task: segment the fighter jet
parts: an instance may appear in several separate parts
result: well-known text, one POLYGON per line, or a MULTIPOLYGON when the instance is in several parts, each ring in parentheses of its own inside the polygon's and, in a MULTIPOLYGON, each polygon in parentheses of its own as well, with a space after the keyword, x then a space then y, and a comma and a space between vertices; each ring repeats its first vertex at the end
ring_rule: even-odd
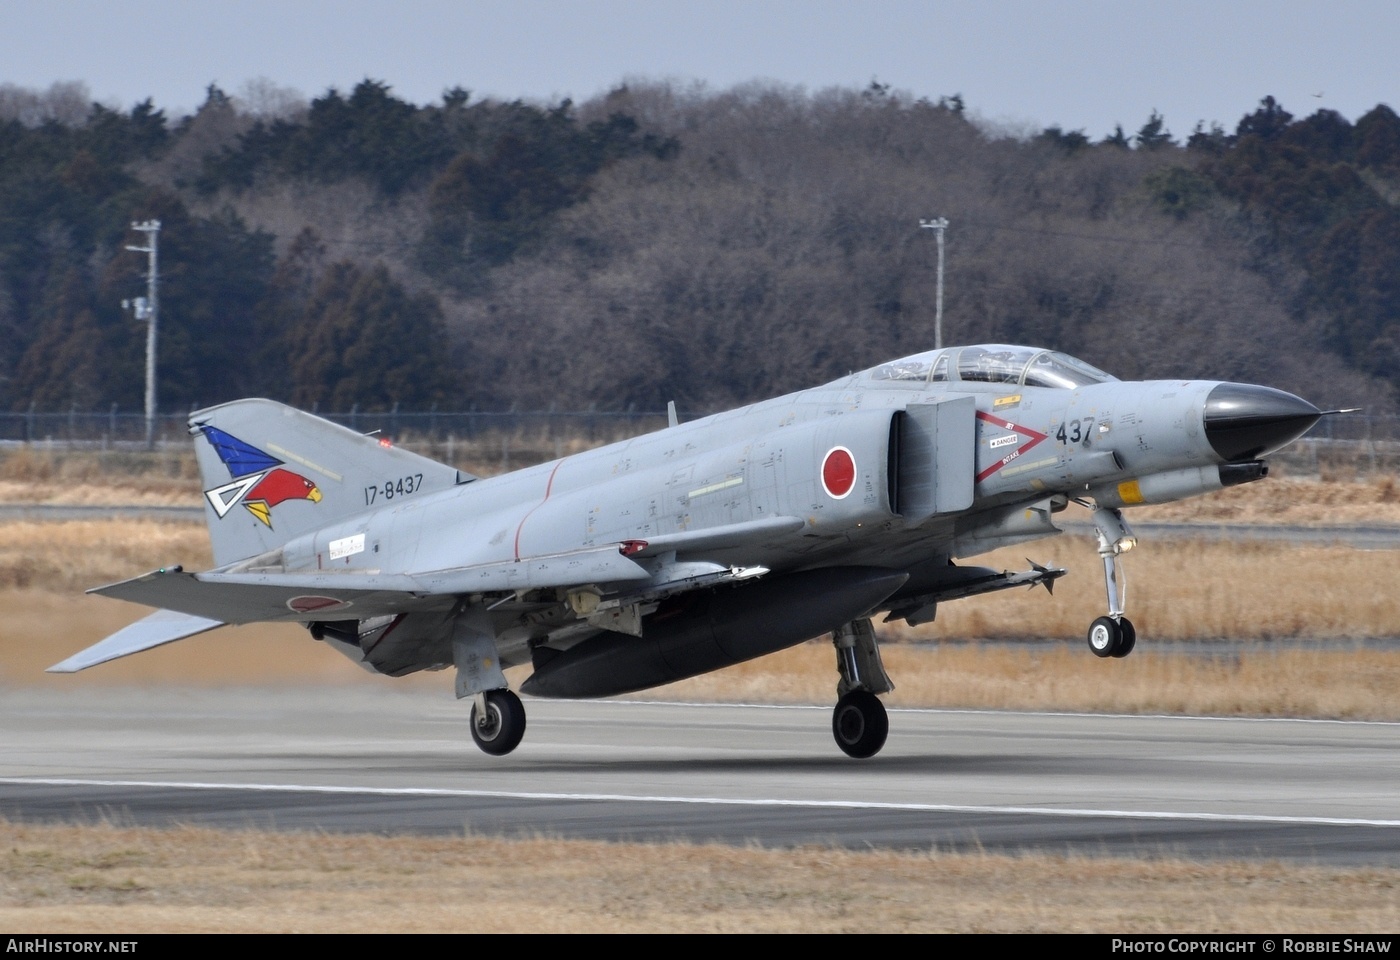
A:
POLYGON ((838 680, 832 730, 838 747, 852 758, 872 758, 886 742, 890 722, 879 696, 892 690, 872 620, 930 623, 940 602, 1017 587, 1050 586, 1067 571, 1039 565, 1014 573, 957 562, 1001 547, 1058 535, 1057 516, 1073 502, 1091 511, 1106 584, 1106 611, 1087 628, 1088 647, 1099 657, 1124 657, 1135 647, 1136 631, 1124 610, 1123 554, 1137 543, 1123 510, 1182 499, 1265 478, 1268 456, 1303 435, 1324 414, 1307 400, 1270 387, 1208 380, 1122 381, 1065 353, 1023 346, 973 345, 919 353, 794 394, 683 423, 673 413, 665 429, 500 476, 484 479, 266 399, 239 400, 190 415, 216 567, 198 574, 171 567, 89 591, 160 609, 50 669, 69 673, 232 623, 295 622, 372 672, 393 676, 452 667, 457 697, 471 699, 470 733, 486 754, 507 755, 523 740, 527 714, 502 670, 531 664, 520 691, 535 697, 592 698, 625 694, 708 672, 831 634, 838 680))

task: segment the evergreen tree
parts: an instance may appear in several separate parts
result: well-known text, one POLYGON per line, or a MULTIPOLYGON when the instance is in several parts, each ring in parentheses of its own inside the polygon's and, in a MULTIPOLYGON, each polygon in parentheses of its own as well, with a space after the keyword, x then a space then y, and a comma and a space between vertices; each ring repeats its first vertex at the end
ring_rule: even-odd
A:
POLYGON ((1241 139, 1252 136, 1266 141, 1271 140, 1283 133, 1294 118, 1271 96, 1266 96, 1256 111, 1243 117, 1236 129, 1236 137, 1241 139))
POLYGON ((1391 177, 1400 176, 1400 117, 1389 107, 1383 104, 1374 108, 1356 122, 1354 136, 1356 161, 1363 166, 1391 177))
POLYGON ((1066 132, 1056 124, 1046 128, 1033 139, 1038 142, 1053 146, 1071 155, 1090 146, 1090 140, 1083 130, 1078 130, 1066 132))
POLYGON ((93 308, 91 289, 81 270, 73 265, 56 271, 37 313, 39 331, 16 366, 12 388, 17 408, 32 406, 41 411, 58 410, 73 406, 87 410, 114 399, 108 378, 111 368, 108 346, 109 337, 99 324, 93 308))
POLYGON ((408 408, 425 408, 444 397, 449 380, 440 307, 431 295, 410 295, 380 263, 365 270, 346 260, 331 265, 324 273, 306 307, 300 324, 286 335, 287 361, 293 377, 292 401, 300 405, 346 410, 357 404, 363 410, 386 410, 398 403, 408 408))
POLYGON ((1100 144, 1125 150, 1131 148, 1130 140, 1124 132, 1121 124, 1117 124, 1113 133, 1102 140, 1100 144))
POLYGON ((1142 126, 1134 137, 1134 141, 1139 149, 1156 150, 1173 144, 1172 136, 1165 126, 1164 119, 1158 112, 1154 110, 1146 123, 1142 126))

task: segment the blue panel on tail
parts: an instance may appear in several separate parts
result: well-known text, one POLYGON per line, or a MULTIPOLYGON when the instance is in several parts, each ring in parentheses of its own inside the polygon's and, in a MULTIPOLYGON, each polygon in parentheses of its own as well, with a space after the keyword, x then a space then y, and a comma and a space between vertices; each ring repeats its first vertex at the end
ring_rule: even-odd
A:
POLYGON ((280 465, 282 461, 214 427, 206 425, 200 428, 230 472, 231 477, 235 479, 280 465))

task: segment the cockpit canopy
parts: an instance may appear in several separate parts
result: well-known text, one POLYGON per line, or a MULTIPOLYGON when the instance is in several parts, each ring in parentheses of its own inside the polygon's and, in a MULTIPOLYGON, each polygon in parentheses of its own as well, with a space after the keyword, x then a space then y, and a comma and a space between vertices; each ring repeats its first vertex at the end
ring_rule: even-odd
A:
POLYGON ((996 344, 948 348, 914 355, 884 364, 867 372, 865 376, 876 382, 896 381, 913 385, 943 382, 976 382, 1059 389, 1073 389, 1090 384, 1114 381, 1116 378, 1070 355, 1040 348, 996 344))

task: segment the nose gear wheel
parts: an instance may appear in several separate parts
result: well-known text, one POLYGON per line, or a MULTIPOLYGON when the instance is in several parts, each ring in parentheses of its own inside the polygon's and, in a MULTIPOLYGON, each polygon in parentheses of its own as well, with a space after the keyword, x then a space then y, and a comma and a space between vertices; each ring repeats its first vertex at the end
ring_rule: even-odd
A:
POLYGON ((1135 646, 1136 638, 1135 628, 1131 621, 1123 617, 1104 616, 1096 619, 1089 629, 1087 639, 1090 650, 1097 656, 1103 658, 1121 658, 1127 656, 1135 646))

